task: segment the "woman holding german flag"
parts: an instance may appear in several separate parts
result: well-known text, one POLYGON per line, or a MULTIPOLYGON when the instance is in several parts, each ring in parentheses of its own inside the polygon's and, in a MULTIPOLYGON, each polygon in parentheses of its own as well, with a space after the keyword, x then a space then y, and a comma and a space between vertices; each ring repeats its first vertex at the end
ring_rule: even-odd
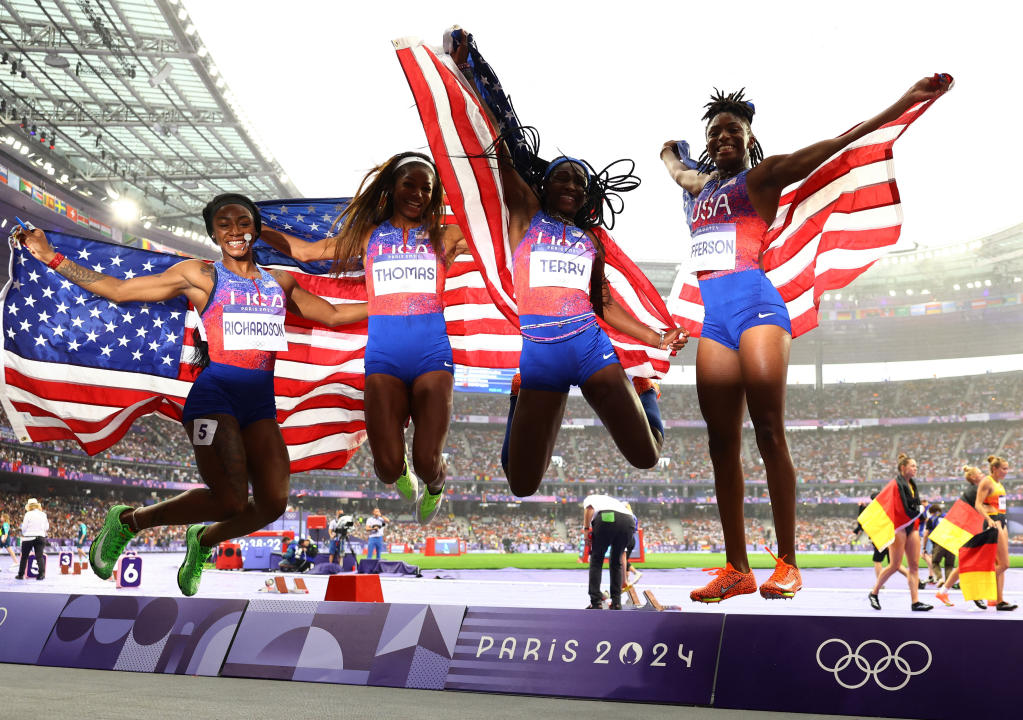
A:
POLYGON ((947 606, 953 605, 948 594, 963 573, 961 581, 964 598, 971 599, 982 609, 987 607, 986 599, 993 595, 997 597, 996 608, 1000 611, 1014 611, 1018 606, 1004 600, 1000 578, 1004 578, 1004 569, 1008 564, 1007 532, 1003 529, 998 517, 1002 509, 997 488, 1002 487, 1000 481, 1008 469, 1008 462, 993 455, 988 460, 992 474, 985 477, 979 467, 963 466, 964 477, 971 484, 931 535, 937 543, 959 554, 960 567, 954 569, 936 594, 936 598, 947 606))
POLYGON ((894 537, 890 539, 890 563, 877 578, 874 586, 868 596, 871 605, 876 611, 881 609, 878 595, 888 578, 898 570, 905 554, 908 563, 907 578, 911 600, 911 611, 930 611, 934 607, 918 599, 919 579, 920 536, 917 530, 920 512, 920 500, 914 479, 917 468, 917 461, 902 453, 898 457, 898 475, 878 496, 860 516, 860 522, 877 547, 881 547, 872 529, 877 529, 882 524, 889 533, 894 531, 894 537))

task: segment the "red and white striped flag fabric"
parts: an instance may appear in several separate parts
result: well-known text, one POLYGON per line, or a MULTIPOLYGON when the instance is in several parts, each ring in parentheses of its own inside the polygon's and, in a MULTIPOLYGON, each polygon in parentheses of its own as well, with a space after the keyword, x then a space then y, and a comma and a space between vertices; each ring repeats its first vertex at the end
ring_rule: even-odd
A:
MULTIPOLYGON (((2 367, 0 400, 20 441, 75 440, 89 455, 103 451, 121 439, 136 418, 154 411, 179 421, 194 374, 191 330, 199 319, 182 296, 163 303, 114 303, 82 290, 19 249, 12 250, 10 281, 2 292, 2 367)), ((317 328, 289 314, 286 323, 289 351, 278 354, 275 383, 278 416, 289 452, 292 472, 343 466, 365 438, 362 393, 366 322, 332 330, 317 328)), ((50 232, 50 240, 65 256, 94 269, 120 278, 160 272, 181 260, 177 257, 50 232)), ((324 280, 288 269, 304 287, 335 302, 365 300, 365 290, 360 276, 357 282, 333 281, 331 287, 319 284, 324 280)))
MULTIPOLYGON (((507 210, 503 201, 503 188, 496 163, 481 155, 494 143, 495 133, 474 95, 448 54, 435 51, 416 39, 403 38, 392 41, 414 96, 433 156, 452 210, 465 237, 492 303, 514 327, 518 328, 518 316, 514 296, 512 274, 512 255, 509 250, 507 210)), ((616 246, 607 233, 601 231, 607 253, 605 266, 613 297, 642 322, 657 329, 667 329, 675 326, 663 300, 636 265, 616 246)), ((661 377, 668 371, 668 352, 645 346, 634 339, 611 330, 603 322, 624 368, 631 375, 661 377)))
MULTIPOLYGON (((933 99, 913 106, 898 118, 856 141, 824 162, 805 179, 782 193, 775 220, 769 229, 763 263, 767 276, 778 289, 787 306, 791 320, 793 338, 817 326, 820 297, 823 293, 845 287, 897 244, 901 229, 902 211, 893 165, 893 144, 932 103, 933 99)), ((682 266, 669 297, 669 306, 674 320, 698 337, 705 314, 696 277, 682 266)))

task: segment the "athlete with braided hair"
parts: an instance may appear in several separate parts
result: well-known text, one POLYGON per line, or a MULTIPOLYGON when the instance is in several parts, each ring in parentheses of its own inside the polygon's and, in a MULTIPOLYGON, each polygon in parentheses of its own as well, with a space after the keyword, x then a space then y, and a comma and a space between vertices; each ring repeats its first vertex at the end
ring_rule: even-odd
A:
POLYGON ((696 363, 698 398, 707 426, 718 504, 726 546, 726 567, 714 569, 715 578, 706 586, 690 593, 694 601, 715 602, 758 590, 746 553, 743 511, 743 474, 740 462, 741 429, 745 406, 753 422, 757 444, 764 462, 778 542, 775 572, 759 589, 764 598, 791 598, 802 587, 795 547, 795 475, 784 433, 785 387, 792 331, 786 306, 760 265, 767 232, 775 217, 783 188, 802 180, 832 155, 899 116, 912 106, 948 91, 952 79, 945 75, 918 80, 894 105, 839 137, 815 143, 793 153, 765 158, 751 127, 755 109, 742 90, 730 94, 714 93, 704 115, 706 149, 701 163, 686 162, 674 140, 664 144, 660 155, 671 177, 694 199, 689 219, 691 231, 690 268, 696 272, 706 313, 696 363))
POLYGON ((269 229, 262 234, 269 244, 300 261, 314 261, 332 257, 334 273, 365 267, 369 317, 365 365, 365 415, 367 435, 377 476, 386 484, 395 484, 400 495, 416 504, 416 519, 425 526, 439 513, 447 470, 442 453, 450 423, 453 391, 453 357, 443 313, 443 295, 447 267, 464 246, 457 226, 443 226, 443 194, 433 162, 422 153, 404 152, 392 157, 366 174, 355 196, 337 220, 338 234, 312 243, 269 229), (405 451, 405 425, 410 416, 415 425, 411 469, 405 451))
MULTIPOLYGON (((597 323, 598 316, 614 328, 652 347, 676 350, 684 346, 688 334, 678 327, 661 333, 641 323, 613 299, 604 271, 604 249, 597 226, 610 226, 621 206, 616 194, 636 188, 640 182, 630 173, 610 178, 610 168, 598 173, 585 161, 563 155, 544 163, 532 148, 529 162, 515 164, 508 144, 499 140, 495 147, 508 213, 510 250, 513 256, 513 277, 522 337, 520 364, 521 386, 513 402, 501 460, 513 494, 521 497, 535 494, 549 465, 571 385, 578 386, 627 460, 636 467, 651 468, 658 462, 664 432, 653 386, 646 388, 641 397, 627 378, 607 334, 597 323)), ((472 36, 462 31, 451 57, 461 66, 465 66, 472 36)), ((480 101, 495 127, 501 127, 485 100, 480 101)))

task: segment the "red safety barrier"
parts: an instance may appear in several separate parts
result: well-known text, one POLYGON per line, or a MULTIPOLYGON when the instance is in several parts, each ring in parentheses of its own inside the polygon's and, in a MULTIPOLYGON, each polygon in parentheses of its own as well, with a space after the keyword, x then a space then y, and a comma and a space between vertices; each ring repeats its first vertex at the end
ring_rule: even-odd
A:
POLYGON ((330 576, 325 596, 326 601, 370 602, 384 602, 382 592, 379 575, 375 574, 339 574, 330 576))

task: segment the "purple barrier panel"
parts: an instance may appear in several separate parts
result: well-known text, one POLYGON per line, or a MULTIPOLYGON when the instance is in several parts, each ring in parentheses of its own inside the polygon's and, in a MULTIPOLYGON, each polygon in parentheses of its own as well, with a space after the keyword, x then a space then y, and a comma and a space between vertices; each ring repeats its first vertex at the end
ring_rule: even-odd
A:
POLYGON ((92 596, 72 595, 61 613, 45 646, 39 654, 37 664, 62 667, 217 676, 247 601, 238 599, 171 598, 118 595, 92 596))
POLYGON ((288 601, 262 598, 251 601, 233 642, 222 672, 226 676, 295 680, 344 684, 433 689, 443 689, 464 612, 465 606, 308 601, 288 601))
POLYGON ((979 716, 980 708, 1009 708, 1018 706, 1018 663, 1007 661, 1008 655, 993 654, 992 633, 996 633, 998 648, 1017 648, 1023 645, 1023 621, 1002 621, 996 626, 982 618, 964 619, 747 615, 726 615, 714 705, 721 708, 913 718, 956 719, 979 716), (979 662, 983 667, 983 681, 973 679, 979 662))
POLYGON ((470 607, 464 619, 445 689, 450 689, 710 705, 715 664, 721 635, 722 615, 663 612, 566 610, 470 607))
POLYGON ((0 662, 9 663, 35 664, 61 611, 71 595, 65 594, 0 593, 0 662))

